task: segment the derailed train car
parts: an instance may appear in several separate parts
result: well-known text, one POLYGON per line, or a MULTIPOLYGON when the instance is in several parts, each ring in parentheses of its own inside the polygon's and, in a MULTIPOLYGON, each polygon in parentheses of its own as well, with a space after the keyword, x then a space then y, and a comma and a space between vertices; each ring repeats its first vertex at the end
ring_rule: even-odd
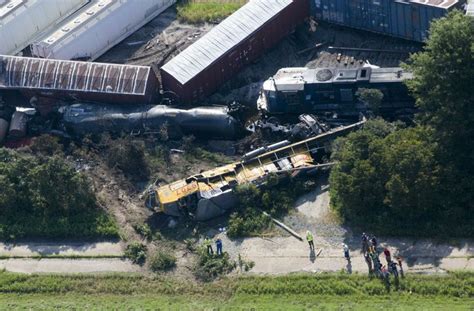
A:
POLYGON ((141 66, 87 62, 56 60, 0 55, 0 91, 19 91, 28 99, 35 97, 51 98, 66 101, 85 101, 121 104, 143 104, 152 103, 159 95, 159 83, 151 67, 147 66, 141 66))
POLYGON ((435 19, 445 16, 451 10, 457 8, 461 8, 464 1, 454 0, 355 0, 312 0, 312 12, 316 19, 349 27, 363 30, 370 31, 414 41, 422 42, 426 40, 429 34, 430 23, 435 19))
POLYGON ((275 75, 264 82, 257 104, 259 109, 265 114, 275 115, 282 114, 291 114, 314 113, 320 116, 336 114, 341 117, 358 117, 360 113, 365 113, 371 108, 357 97, 357 91, 362 88, 379 89, 384 95, 379 108, 380 114, 388 116, 410 114, 414 112, 414 99, 409 93, 404 81, 413 77, 412 73, 405 71, 401 68, 375 68, 365 67, 356 69, 336 68, 322 68, 312 69, 300 67, 296 68, 282 68, 275 75))
POLYGON ((24 49, 41 35, 41 33, 48 30, 56 27, 64 19, 81 7, 88 3, 89 0, 0 0, 0 54, 14 55, 24 49))
POLYGON ((236 139, 245 133, 242 124, 229 114, 226 107, 203 107, 185 110, 162 105, 154 106, 126 106, 83 104, 78 103, 59 108, 62 115, 61 124, 68 133, 79 136, 90 134, 111 133, 139 134, 158 133, 165 127, 170 138, 178 138, 184 135, 192 135, 209 139, 236 139))
POLYGON ((290 33, 309 16, 309 0, 252 0, 223 21, 197 41, 160 68, 164 90, 174 93, 181 102, 190 103, 212 94, 220 85, 234 76, 245 66, 252 62, 290 33))
POLYGON ((71 60, 75 59, 90 60, 95 60, 111 48, 143 26, 176 2, 176 0, 124 0, 120 1, 110 0, 91 0, 88 4, 69 17, 52 31, 47 33, 38 41, 32 44, 31 49, 34 56, 45 58, 71 60))
POLYGON ((265 185, 268 177, 272 174, 279 176, 286 176, 290 175, 294 177, 301 174, 311 174, 328 165, 322 160, 328 149, 331 141, 340 136, 357 129, 366 122, 362 121, 348 126, 336 128, 324 133, 292 144, 286 141, 256 150, 263 150, 263 153, 255 152, 250 153, 243 157, 242 161, 229 164, 182 179, 166 185, 151 185, 144 195, 145 205, 154 211, 164 213, 168 215, 190 217, 198 221, 203 221, 224 214, 235 206, 237 198, 233 192, 238 185, 251 184, 258 186, 265 185))

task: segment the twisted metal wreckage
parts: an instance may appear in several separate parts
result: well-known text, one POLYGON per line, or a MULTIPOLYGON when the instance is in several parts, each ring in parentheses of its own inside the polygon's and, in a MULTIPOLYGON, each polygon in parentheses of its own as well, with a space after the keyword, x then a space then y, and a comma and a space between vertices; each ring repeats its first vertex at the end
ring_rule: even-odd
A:
POLYGON ((173 216, 180 216, 191 217, 198 221, 206 220, 223 214, 235 206, 237 199, 234 192, 237 186, 252 183, 259 187, 265 184, 269 175, 274 174, 280 177, 289 176, 294 177, 305 174, 310 175, 331 165, 323 160, 324 156, 329 150, 330 142, 337 138, 361 127, 366 122, 364 120, 348 126, 342 126, 304 140, 294 143, 283 141, 266 147, 262 147, 244 155, 241 161, 229 164, 182 179, 166 185, 154 184, 147 189, 144 194, 146 206, 156 212, 161 212, 173 216))

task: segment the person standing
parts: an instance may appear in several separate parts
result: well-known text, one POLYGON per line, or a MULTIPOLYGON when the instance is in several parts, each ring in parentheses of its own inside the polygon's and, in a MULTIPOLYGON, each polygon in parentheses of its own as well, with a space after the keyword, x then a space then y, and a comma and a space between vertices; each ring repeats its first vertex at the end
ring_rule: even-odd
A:
POLYGON ((373 249, 377 249, 377 241, 375 237, 372 237, 371 241, 370 239, 371 243, 371 245, 375 248, 373 249))
POLYGON ((392 260, 391 259, 391 254, 388 248, 386 247, 385 247, 383 252, 384 252, 385 257, 387 262, 387 266, 388 264, 389 266, 392 260))
POLYGON ((367 233, 363 233, 361 237, 362 248, 362 252, 364 255, 368 252, 369 246, 369 237, 365 234, 367 233))
POLYGON ((208 237, 207 236, 204 240, 204 244, 207 248, 207 252, 209 255, 213 255, 214 251, 213 253, 212 243, 211 239, 208 237))
POLYGON ((402 264, 402 260, 403 260, 401 256, 397 256, 396 259, 398 263, 400 271, 400 274, 403 279, 404 277, 404 272, 402 264))
POLYGON ((219 238, 217 238, 216 243, 216 253, 218 256, 222 255, 222 240, 219 238))
POLYGON ((314 238, 312 233, 308 230, 307 230, 306 234, 306 238, 308 242, 310 249, 310 250, 314 251, 314 238))
POLYGON ((373 272, 373 268, 371 259, 368 253, 367 252, 364 256, 364 258, 366 262, 368 267, 369 274, 370 276, 373 272))
POLYGON ((348 248, 347 244, 344 243, 342 244, 343 248, 344 256, 349 263, 351 261, 350 256, 349 248, 348 248))

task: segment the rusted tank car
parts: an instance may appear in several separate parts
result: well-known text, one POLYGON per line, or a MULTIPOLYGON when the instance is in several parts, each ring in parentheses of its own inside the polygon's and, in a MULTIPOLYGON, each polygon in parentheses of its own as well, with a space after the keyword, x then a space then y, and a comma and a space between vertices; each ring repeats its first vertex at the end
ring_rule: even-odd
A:
POLYGON ((131 104, 150 103, 154 101, 159 93, 159 83, 151 67, 114 64, 42 59, 25 57, 5 56, 0 55, 0 90, 14 90, 21 91, 27 98, 38 97, 56 98, 65 101, 75 101, 79 100, 106 103, 127 103, 131 104))
POLYGON ((213 93, 223 83, 232 77, 245 66, 253 61, 291 32, 310 15, 309 0, 252 0, 222 22, 205 35, 166 64, 160 69, 164 91, 173 91, 181 102, 191 103, 213 93))

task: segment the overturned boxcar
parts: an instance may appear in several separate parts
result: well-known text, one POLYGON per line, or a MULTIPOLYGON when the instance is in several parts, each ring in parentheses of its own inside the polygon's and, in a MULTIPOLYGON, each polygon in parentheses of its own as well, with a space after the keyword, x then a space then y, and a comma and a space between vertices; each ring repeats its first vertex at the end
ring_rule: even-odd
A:
POLYGON ((43 59, 0 55, 0 91, 17 91, 22 93, 26 98, 41 97, 70 101, 86 101, 106 103, 128 104, 142 104, 151 103, 156 100, 159 93, 159 83, 151 67, 141 66, 85 62, 43 59))

